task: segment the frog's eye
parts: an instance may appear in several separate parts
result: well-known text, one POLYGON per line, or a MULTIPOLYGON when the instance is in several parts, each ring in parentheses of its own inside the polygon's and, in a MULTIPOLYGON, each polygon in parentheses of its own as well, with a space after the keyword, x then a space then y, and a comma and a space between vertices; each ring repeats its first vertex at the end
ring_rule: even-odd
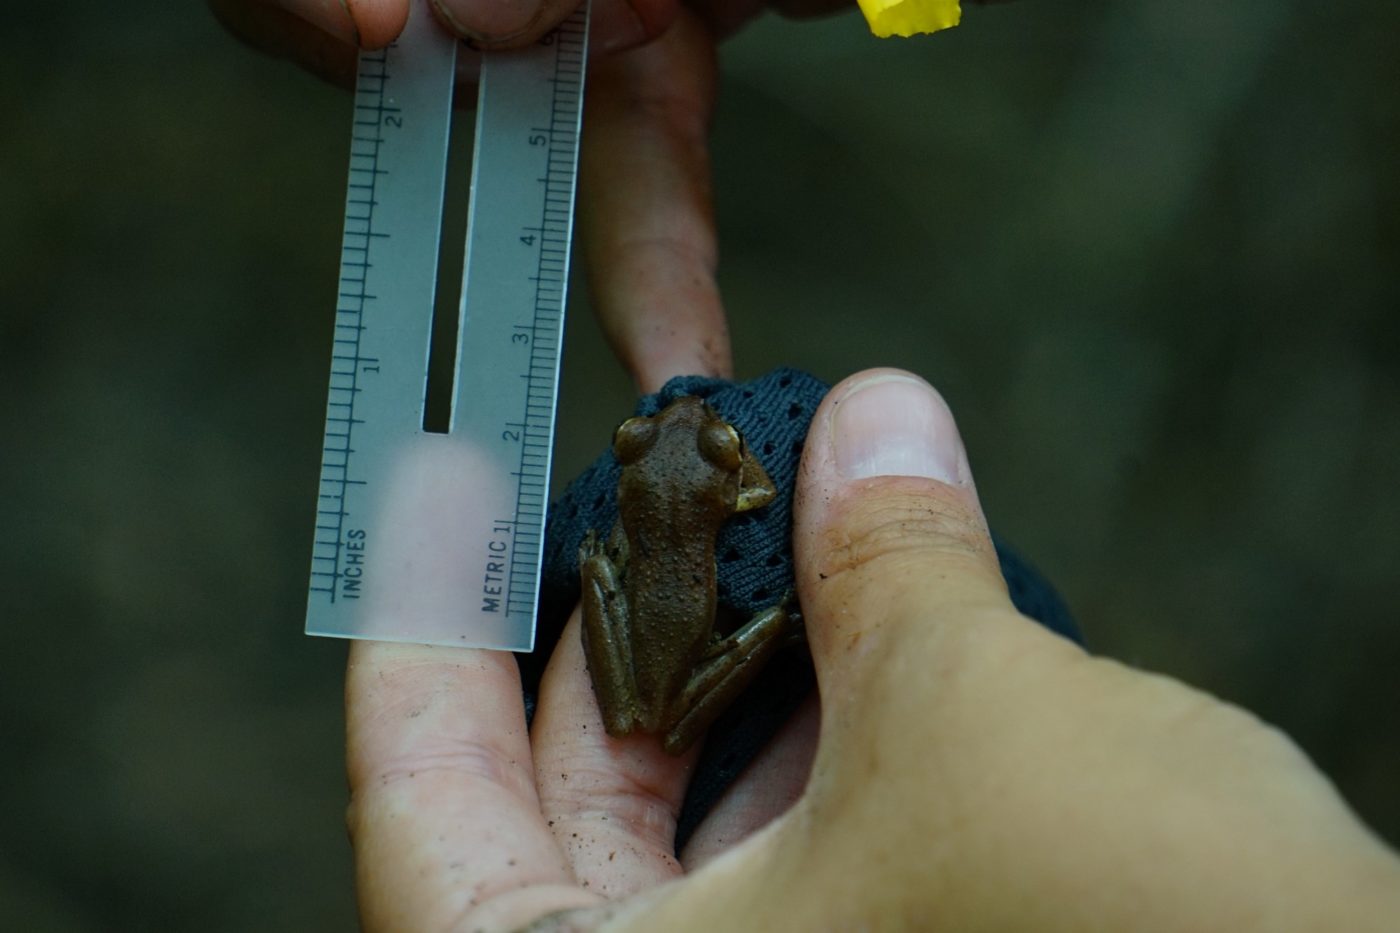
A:
POLYGON ((636 461, 651 447, 656 438, 657 428, 654 420, 643 417, 634 417, 625 421, 616 429, 613 440, 613 449, 615 457, 623 466, 636 461))
POLYGON ((742 441, 737 431, 730 425, 718 420, 707 425, 700 431, 697 442, 701 454, 709 461, 721 469, 728 471, 736 471, 742 466, 742 441))

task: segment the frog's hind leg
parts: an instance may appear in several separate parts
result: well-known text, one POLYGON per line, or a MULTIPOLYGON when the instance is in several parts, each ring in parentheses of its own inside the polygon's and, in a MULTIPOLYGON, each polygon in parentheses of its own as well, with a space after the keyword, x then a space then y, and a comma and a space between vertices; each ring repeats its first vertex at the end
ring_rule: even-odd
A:
POLYGON ((582 588, 582 644, 590 677, 607 733, 614 736, 622 736, 634 731, 637 718, 637 687, 632 662, 631 644, 626 623, 622 585, 615 565, 604 552, 591 532, 580 547, 580 573, 582 588))
POLYGON ((695 674, 682 698, 681 709, 685 711, 663 738, 663 749, 671 755, 682 754, 748 685, 777 650, 790 644, 794 631, 800 631, 801 616, 794 603, 786 601, 759 614, 715 646, 697 668, 695 674))

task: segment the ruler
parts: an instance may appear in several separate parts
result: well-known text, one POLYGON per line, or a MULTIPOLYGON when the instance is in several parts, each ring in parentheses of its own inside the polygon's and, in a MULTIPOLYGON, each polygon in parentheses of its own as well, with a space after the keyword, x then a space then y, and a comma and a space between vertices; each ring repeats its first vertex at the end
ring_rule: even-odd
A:
POLYGON ((586 54, 587 5, 526 51, 483 54, 450 421, 444 434, 423 427, 458 42, 436 24, 425 0, 414 0, 407 25, 396 44, 359 57, 338 296, 306 624, 307 634, 528 651, 533 644, 568 271, 586 54))

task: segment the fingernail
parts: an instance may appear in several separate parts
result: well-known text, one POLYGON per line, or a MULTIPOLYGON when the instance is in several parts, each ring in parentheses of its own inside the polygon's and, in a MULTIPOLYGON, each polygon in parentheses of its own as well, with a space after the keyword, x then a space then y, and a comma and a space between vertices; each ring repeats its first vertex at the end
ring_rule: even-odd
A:
POLYGON ((951 413, 939 394, 923 381, 904 374, 880 373, 851 386, 834 407, 831 416, 831 444, 837 470, 848 479, 898 475, 925 477, 952 484, 960 484, 967 480, 966 457, 951 413))

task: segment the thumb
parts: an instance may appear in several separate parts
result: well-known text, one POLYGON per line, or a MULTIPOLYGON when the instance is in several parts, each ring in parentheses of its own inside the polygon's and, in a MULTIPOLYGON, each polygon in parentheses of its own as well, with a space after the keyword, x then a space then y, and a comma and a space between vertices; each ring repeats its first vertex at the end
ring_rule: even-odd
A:
POLYGON ((912 638, 922 645, 931 637, 942 643, 932 655, 952 661, 969 639, 1002 638, 1043 640, 1053 652, 1055 641, 1016 613, 1009 598, 954 418, 939 394, 922 379, 900 370, 878 369, 856 374, 834 387, 817 411, 808 436, 795 502, 794 547, 799 590, 824 694, 859 687, 844 680, 872 676, 889 680, 892 649, 907 658, 912 638))
POLYGON ((944 926, 1005 929, 1368 928, 1357 916, 1394 918, 1396 864, 1292 743, 1247 714, 1176 682, 1094 658, 1016 613, 1006 591, 954 420, 940 396, 922 380, 897 370, 872 370, 850 377, 827 394, 809 430, 795 506, 794 547, 799 591, 820 685, 823 729, 802 812, 821 814, 831 840, 865 839, 866 852, 811 841, 801 819, 790 819, 785 847, 804 882, 839 903, 918 912, 936 908, 944 926), (882 866, 875 876, 859 870, 862 861, 882 866))

